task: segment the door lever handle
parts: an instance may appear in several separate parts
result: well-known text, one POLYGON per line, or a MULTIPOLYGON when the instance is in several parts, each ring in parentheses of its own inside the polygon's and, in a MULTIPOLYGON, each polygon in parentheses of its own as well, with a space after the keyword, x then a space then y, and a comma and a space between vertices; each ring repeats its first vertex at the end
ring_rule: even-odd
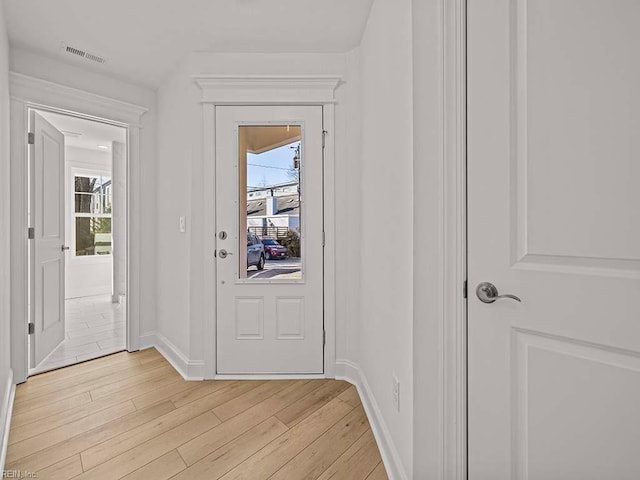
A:
POLYGON ((481 282, 477 287, 476 292, 478 299, 484 303, 493 303, 497 300, 503 298, 507 298, 512 299, 518 302, 523 302, 518 296, 510 294, 505 294, 499 295, 496 286, 489 282, 481 282))
POLYGON ((224 249, 223 249, 218 252, 218 254, 219 258, 223 259, 227 257, 228 255, 232 255, 232 252, 228 252, 224 249))
POLYGON ((70 247, 68 246, 62 245, 61 247, 61 251, 63 251, 63 252, 70 249, 70 247))

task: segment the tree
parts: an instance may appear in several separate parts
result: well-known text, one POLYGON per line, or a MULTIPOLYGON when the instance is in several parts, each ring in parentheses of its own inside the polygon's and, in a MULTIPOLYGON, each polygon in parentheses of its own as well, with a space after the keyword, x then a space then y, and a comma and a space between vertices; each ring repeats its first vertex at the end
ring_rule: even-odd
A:
POLYGON ((284 238, 279 238, 279 242, 288 249, 288 256, 295 258, 300 257, 301 247, 300 241, 300 237, 298 233, 292 230, 288 230, 284 238))

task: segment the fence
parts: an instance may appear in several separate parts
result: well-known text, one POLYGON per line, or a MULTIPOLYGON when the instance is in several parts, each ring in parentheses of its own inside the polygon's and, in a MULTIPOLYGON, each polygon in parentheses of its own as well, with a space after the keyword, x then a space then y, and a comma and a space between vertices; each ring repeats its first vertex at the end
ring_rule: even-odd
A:
POLYGON ((289 229, 288 227, 254 226, 249 226, 248 230, 253 233, 260 237, 268 237, 276 239, 285 238, 289 229))

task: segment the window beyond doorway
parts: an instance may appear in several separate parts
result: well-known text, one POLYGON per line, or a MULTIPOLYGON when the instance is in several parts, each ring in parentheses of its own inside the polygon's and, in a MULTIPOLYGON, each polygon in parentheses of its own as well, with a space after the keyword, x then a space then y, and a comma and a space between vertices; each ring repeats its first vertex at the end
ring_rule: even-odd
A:
POLYGON ((74 194, 74 219, 73 224, 74 252, 75 256, 111 255, 112 250, 112 183, 110 175, 106 172, 94 175, 81 173, 77 171, 73 174, 74 194))

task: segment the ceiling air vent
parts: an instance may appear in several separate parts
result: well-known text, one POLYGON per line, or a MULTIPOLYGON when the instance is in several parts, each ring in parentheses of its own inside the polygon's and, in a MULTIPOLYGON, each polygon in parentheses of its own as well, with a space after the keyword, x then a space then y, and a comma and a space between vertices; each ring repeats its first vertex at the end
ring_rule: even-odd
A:
POLYGON ((105 58, 75 47, 66 44, 62 44, 62 49, 67 53, 78 56, 91 61, 102 64, 107 63, 105 58))

